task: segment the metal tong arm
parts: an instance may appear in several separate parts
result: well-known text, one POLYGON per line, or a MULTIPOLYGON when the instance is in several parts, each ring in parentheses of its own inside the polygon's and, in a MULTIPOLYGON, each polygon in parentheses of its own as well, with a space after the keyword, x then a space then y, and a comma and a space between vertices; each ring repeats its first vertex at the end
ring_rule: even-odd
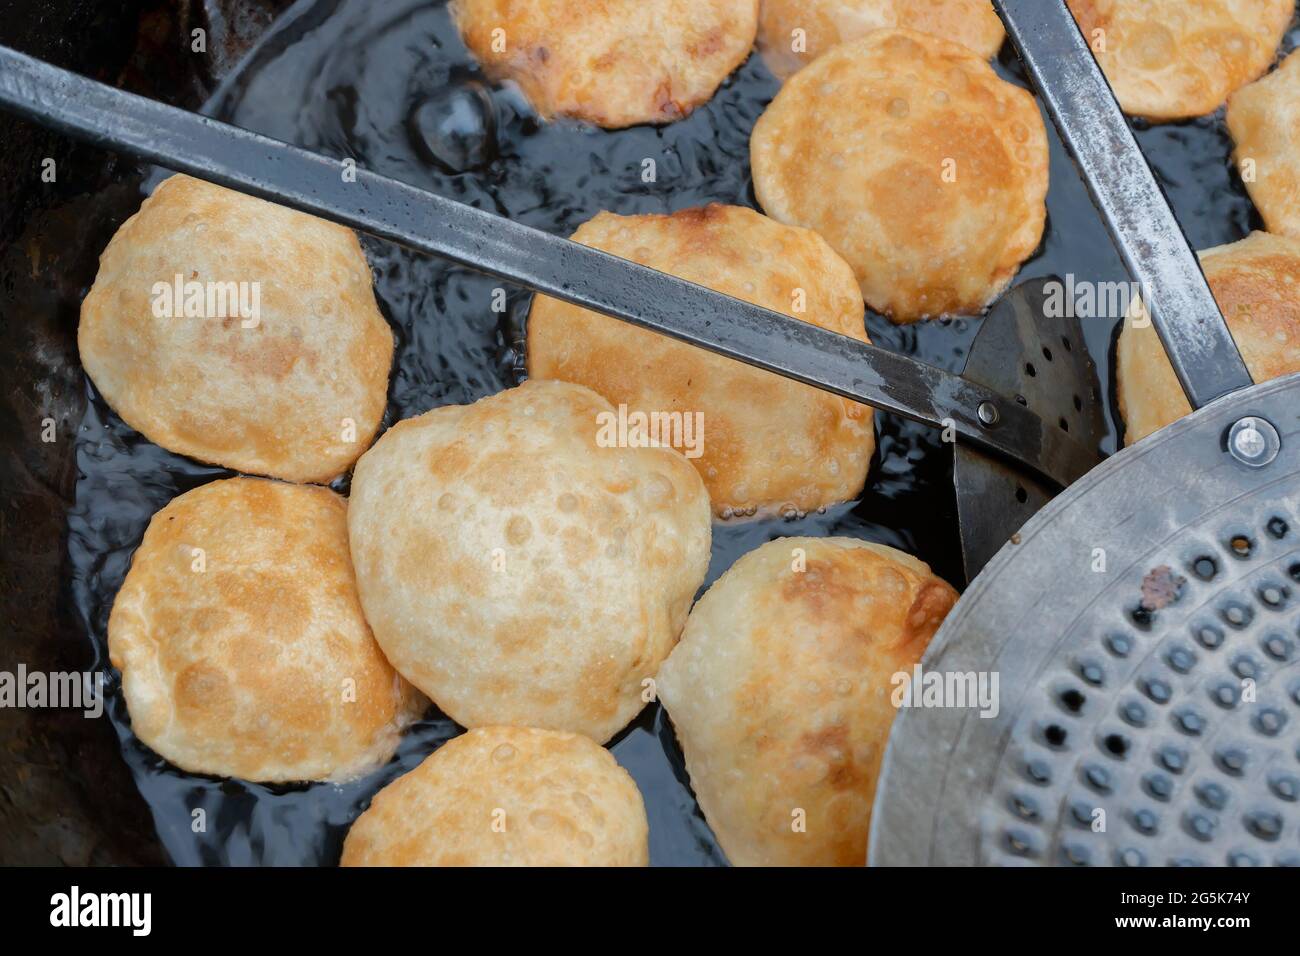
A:
POLYGON ((1191 405, 1197 408, 1253 382, 1226 325, 1199 264, 1080 29, 1063 0, 994 0, 995 6, 1047 110, 1078 167, 1132 277, 1136 281, 1172 365, 1191 405))
POLYGON ((675 338, 845 397, 936 426, 952 424, 957 434, 980 447, 1009 456, 1063 488, 1095 465, 1098 455, 1008 398, 945 371, 725 295, 357 167, 345 178, 342 162, 86 79, 0 46, 0 107, 72 136, 363 231, 675 338))

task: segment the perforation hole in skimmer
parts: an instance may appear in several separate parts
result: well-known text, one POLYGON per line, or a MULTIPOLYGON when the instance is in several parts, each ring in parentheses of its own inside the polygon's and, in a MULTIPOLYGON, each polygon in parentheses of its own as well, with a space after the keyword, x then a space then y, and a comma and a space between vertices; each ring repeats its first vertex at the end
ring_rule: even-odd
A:
POLYGON ((1190 528, 1164 546, 1165 556, 1116 580, 1111 625, 1090 639, 1066 634, 1033 703, 1021 711, 1001 761, 994 791, 1006 790, 1005 813, 982 815, 981 855, 985 863, 1025 861, 1063 865, 1259 865, 1300 863, 1300 611, 1296 516, 1272 510, 1249 527, 1190 528), (1043 808, 1061 807, 1057 818, 1043 808))

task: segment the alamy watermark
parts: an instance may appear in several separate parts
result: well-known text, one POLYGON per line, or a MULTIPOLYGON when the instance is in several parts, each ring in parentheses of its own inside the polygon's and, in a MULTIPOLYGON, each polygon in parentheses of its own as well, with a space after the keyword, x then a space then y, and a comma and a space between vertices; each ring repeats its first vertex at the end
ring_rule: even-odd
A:
POLYGON ((104 692, 104 674, 99 672, 57 672, 29 671, 24 664, 19 664, 16 672, 0 671, 0 708, 33 708, 80 709, 87 718, 98 718, 103 712, 104 692))
POLYGON ((57 893, 51 896, 50 926, 58 928, 88 927, 92 928, 113 927, 129 928, 134 936, 148 936, 151 931, 151 911, 152 897, 150 892, 122 892, 118 893, 82 891, 78 885, 72 885, 67 893, 57 893))
POLYGON ((1077 279, 1073 274, 1067 274, 1063 281, 1056 279, 1045 282, 1043 288, 1046 297, 1043 306, 1044 316, 1048 318, 1106 318, 1117 319, 1133 315, 1135 325, 1145 325, 1150 323, 1144 304, 1143 284, 1136 282, 1101 282, 1077 279))
POLYGON ((894 688, 890 700, 896 708, 943 708, 978 709, 981 718, 995 718, 1000 710, 999 671, 964 672, 923 670, 921 663, 916 663, 911 672, 897 671, 890 680, 894 688))
POLYGON ((601 411, 596 416, 597 433, 596 440, 598 446, 604 448, 626 448, 669 447, 680 450, 687 459, 699 458, 703 454, 704 436, 704 412, 629 411, 627 404, 620 404, 615 412, 601 411))
POLYGON ((239 318, 242 329, 256 328, 260 323, 260 281, 213 281, 185 280, 182 274, 176 273, 171 283, 160 281, 151 286, 151 309, 155 318, 239 318))

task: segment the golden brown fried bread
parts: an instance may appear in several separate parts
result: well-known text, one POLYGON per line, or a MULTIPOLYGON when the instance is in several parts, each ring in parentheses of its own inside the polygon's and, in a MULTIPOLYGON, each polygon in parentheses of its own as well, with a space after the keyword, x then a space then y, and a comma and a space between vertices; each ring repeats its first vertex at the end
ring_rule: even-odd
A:
MULTIPOLYGON (((531 376, 584 384, 627 411, 681 417, 680 440, 675 446, 689 457, 704 479, 715 513, 727 517, 738 514, 805 512, 854 497, 862 488, 875 447, 871 408, 562 301, 540 296, 535 299, 528 322, 528 363, 531 376)), ((862 298, 850 267, 814 232, 777 223, 747 208, 713 205, 666 215, 620 216, 604 212, 578 228, 574 240, 866 342, 862 298)), ((660 438, 676 441, 677 432, 660 427, 660 438)), ((677 417, 658 420, 676 428, 677 417)))
MULTIPOLYGON (((1258 232, 1240 241, 1200 253, 1202 265, 1211 288, 1250 373, 1257 383, 1300 371, 1300 240, 1258 232)), ((1150 320, 1135 323, 1136 310, 1130 310, 1117 346, 1117 386, 1119 407, 1126 426, 1126 444, 1130 444, 1190 413, 1190 407, 1150 320)))
POLYGON ((283 207, 178 174, 165 181, 120 228, 101 257, 97 279, 82 305, 78 341, 83 366, 103 396, 126 423, 168 450, 240 471, 299 481, 327 481, 346 471, 373 438, 384 409, 393 350, 392 332, 376 306, 369 268, 355 235, 350 230, 283 207))
POLYGON ((758 0, 452 0, 451 10, 465 43, 491 77, 515 81, 542 117, 567 116, 610 128, 677 121, 711 98, 721 82, 748 57, 756 35, 758 0))
POLYGON ((1005 37, 1004 29, 989 0, 762 0, 759 25, 758 43, 766 63, 777 76, 785 78, 837 44, 858 38, 874 30, 902 27, 961 43, 987 59, 997 54, 1005 37))
POLYGON ((1274 73, 1234 93, 1229 100, 1226 118, 1229 130, 1236 144, 1235 157, 1247 188, 1269 231, 1300 239, 1300 54, 1292 53, 1274 73))
POLYGON ((342 866, 644 866, 648 864, 648 825, 643 800, 635 783, 609 752, 582 735, 544 730, 496 726, 471 730, 445 744, 413 770, 382 789, 348 832, 341 859, 342 866))
POLYGON ((1219 108, 1233 91, 1259 77, 1273 61, 1284 34, 1295 13, 1295 0, 1066 0, 1125 112, 1154 120, 1174 120, 1203 115, 1219 108))
POLYGON ((778 220, 815 229, 854 268, 867 304, 900 322, 955 313, 977 314, 1006 287, 1022 262, 1038 245, 1045 221, 1048 180, 1048 139, 1037 107, 1028 92, 1000 79, 983 59, 963 46, 909 30, 881 30, 831 49, 791 78, 756 124, 750 147, 756 194, 765 211, 778 220))
POLYGON ((675 727, 697 799, 722 848, 734 865, 863 865, 878 771, 894 715, 891 681, 896 673, 911 671, 958 595, 919 560, 890 548, 848 538, 785 538, 772 541, 739 559, 694 606, 681 641, 660 670, 657 689, 675 727))
POLYGON ((464 727, 506 724, 580 732, 602 743, 624 727, 649 699, 643 686, 675 644, 709 560, 711 527, 707 494, 697 473, 682 455, 669 448, 602 447, 598 442, 599 416, 614 413, 608 402, 578 384, 531 381, 471 405, 439 408, 394 426, 360 460, 353 475, 349 522, 361 600, 377 640, 395 667, 464 727))
POLYGON ((428 703, 393 670, 380 651, 363 616, 348 550, 345 500, 328 490, 249 477, 211 482, 174 499, 153 517, 113 606, 108 627, 110 659, 119 670, 134 732, 142 741, 183 770, 258 781, 347 780, 378 766, 392 757, 402 729, 419 715, 428 703))

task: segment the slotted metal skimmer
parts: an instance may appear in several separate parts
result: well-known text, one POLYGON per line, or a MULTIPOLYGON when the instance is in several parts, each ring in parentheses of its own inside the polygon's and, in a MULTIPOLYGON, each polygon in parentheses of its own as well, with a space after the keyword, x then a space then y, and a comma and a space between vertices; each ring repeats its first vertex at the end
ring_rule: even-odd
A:
MULTIPOLYGON (((962 377, 989 387, 1037 415, 1046 425, 1073 436, 1091 448, 1097 448, 1104 436, 1103 407, 1096 371, 1085 346, 1079 320, 1073 315, 1049 318, 1045 303, 1056 277, 1026 281, 1002 298, 986 317, 969 350, 962 377)), ((1014 533, 1059 491, 1037 476, 966 443, 955 448, 954 477, 966 579, 972 580, 1014 533)))
POLYGON ((975 708, 906 708, 897 717, 883 767, 871 830, 871 864, 1217 865, 1300 864, 1300 374, 1253 387, 1197 266, 1072 18, 1058 0, 994 0, 1053 118, 1071 148, 1135 277, 1146 285, 1149 309, 1196 412, 1110 459, 1041 510, 986 567, 939 631, 921 666, 937 675, 997 675, 1000 692, 996 716, 981 717, 975 708))

